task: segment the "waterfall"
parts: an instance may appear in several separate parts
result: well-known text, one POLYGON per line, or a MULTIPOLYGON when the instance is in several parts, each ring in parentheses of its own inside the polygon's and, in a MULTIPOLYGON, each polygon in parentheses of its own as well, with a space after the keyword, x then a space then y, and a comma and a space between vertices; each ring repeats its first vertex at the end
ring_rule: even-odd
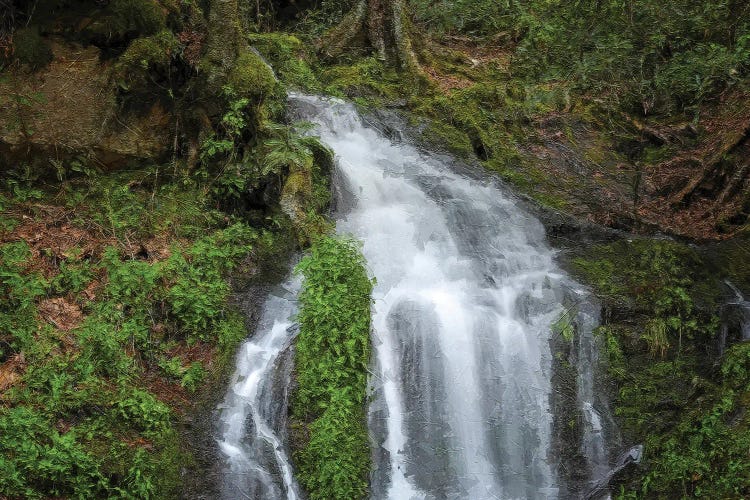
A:
POLYGON ((222 498, 227 500, 242 499, 282 499, 296 500, 299 496, 283 437, 286 424, 287 398, 292 361, 289 348, 296 332, 293 320, 297 311, 296 296, 300 288, 300 279, 292 278, 271 293, 265 301, 255 335, 240 347, 236 361, 236 369, 231 381, 229 390, 221 409, 220 419, 221 435, 218 444, 226 460, 222 498))
POLYGON ((737 342, 750 340, 750 301, 745 298, 740 290, 729 281, 725 280, 724 282, 732 296, 723 305, 720 311, 721 320, 722 320, 718 345, 719 355, 723 354, 726 349, 732 344, 737 342))
MULTIPOLYGON (((567 494, 558 475, 559 461, 553 451, 552 414, 550 409, 552 358, 550 345, 551 327, 565 311, 564 304, 572 293, 581 306, 578 315, 578 409, 584 432, 578 445, 588 460, 589 479, 609 468, 592 379, 596 361, 593 334, 598 318, 585 290, 557 267, 542 224, 519 206, 518 200, 495 182, 456 172, 448 158, 424 153, 410 144, 392 142, 376 129, 365 126, 352 104, 311 96, 293 95, 290 99, 298 117, 316 124, 313 132, 335 152, 336 231, 359 238, 369 269, 377 281, 373 293, 373 358, 369 420, 374 466, 371 477, 373 499, 552 499, 567 494)), ((275 391, 277 399, 285 399, 285 389, 267 381, 270 368, 292 336, 287 332, 290 309, 268 310, 263 313, 276 315, 277 325, 262 327, 240 352, 238 374, 226 402, 222 448, 229 459, 229 476, 251 498, 297 498, 276 414, 267 421, 264 397, 275 391), (263 433, 259 421, 273 432, 263 433), (260 486, 265 495, 253 496, 260 486)))

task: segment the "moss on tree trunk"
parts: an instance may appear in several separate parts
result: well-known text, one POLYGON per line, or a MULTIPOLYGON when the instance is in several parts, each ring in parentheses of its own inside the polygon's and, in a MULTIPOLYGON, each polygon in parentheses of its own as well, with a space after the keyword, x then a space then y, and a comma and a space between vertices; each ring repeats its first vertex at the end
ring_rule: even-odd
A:
POLYGON ((380 59, 394 62, 404 70, 418 73, 420 66, 412 46, 409 20, 403 0, 359 0, 341 22, 326 33, 319 43, 319 50, 324 57, 335 58, 352 46, 364 43, 376 51, 380 59))

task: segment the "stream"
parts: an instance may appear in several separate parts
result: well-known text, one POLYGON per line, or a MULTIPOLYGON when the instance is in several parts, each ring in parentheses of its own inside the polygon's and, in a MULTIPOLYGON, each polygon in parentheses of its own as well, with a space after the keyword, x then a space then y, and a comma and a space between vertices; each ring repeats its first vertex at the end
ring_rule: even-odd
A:
MULTIPOLYGON (((335 152, 337 168, 334 175, 336 232, 359 238, 371 274, 378 280, 373 292, 373 359, 369 421, 374 467, 371 476, 371 496, 375 499, 567 499, 576 488, 564 484, 559 441, 555 436, 551 408, 553 362, 550 343, 557 329, 572 331, 572 357, 575 362, 575 409, 582 420, 579 447, 587 468, 582 475, 592 482, 608 474, 610 452, 604 435, 608 412, 596 399, 593 369, 598 361, 593 331, 598 323, 598 307, 584 288, 573 281, 555 264, 555 253, 547 244, 543 224, 522 208, 515 197, 495 181, 457 170, 450 158, 424 152, 406 142, 394 141, 362 120, 351 103, 311 96, 293 95, 289 98, 297 116, 316 125, 314 133, 335 152)), ((288 454, 285 432, 286 409, 298 281, 291 279, 268 297, 257 331, 240 349, 235 374, 221 410, 219 444, 225 458, 223 498, 300 498, 288 454)))

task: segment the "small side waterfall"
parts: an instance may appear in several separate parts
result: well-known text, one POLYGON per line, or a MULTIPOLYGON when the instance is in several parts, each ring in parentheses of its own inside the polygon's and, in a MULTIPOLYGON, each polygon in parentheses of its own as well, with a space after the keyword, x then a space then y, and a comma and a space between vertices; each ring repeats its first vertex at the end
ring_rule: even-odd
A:
POLYGON ((226 459, 222 499, 295 499, 300 498, 284 442, 287 408, 287 394, 292 363, 290 345, 296 333, 293 318, 297 311, 296 298, 301 283, 295 277, 274 291, 267 298, 254 336, 242 345, 237 356, 236 367, 225 402, 221 407, 221 435, 219 446, 226 459))
POLYGON ((605 418, 609 417, 608 409, 597 395, 595 386, 599 359, 596 339, 594 337, 594 331, 600 322, 599 311, 599 305, 591 302, 584 290, 577 290, 578 310, 576 317, 576 334, 574 338, 576 356, 575 363, 577 374, 577 393, 579 409, 583 418, 582 455, 586 457, 591 478, 601 478, 610 471, 609 462, 609 452, 605 436, 605 418))
POLYGON ((740 290, 729 281, 724 281, 727 287, 732 296, 724 304, 720 313, 722 321, 720 333, 718 350, 721 355, 731 343, 750 340, 750 301, 745 298, 740 290))

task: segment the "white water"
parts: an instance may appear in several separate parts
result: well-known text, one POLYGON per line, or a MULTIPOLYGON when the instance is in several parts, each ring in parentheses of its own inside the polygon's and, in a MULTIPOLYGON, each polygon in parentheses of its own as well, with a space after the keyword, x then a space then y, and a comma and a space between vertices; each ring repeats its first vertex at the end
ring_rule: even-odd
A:
POLYGON ((750 300, 747 300, 740 291, 730 281, 725 281, 726 285, 730 288, 734 295, 734 299, 728 302, 727 305, 731 306, 735 306, 739 313, 739 328, 741 332, 741 340, 750 340, 750 300))
MULTIPOLYGON (((336 155, 337 231, 360 238, 371 273, 378 279, 374 291, 372 400, 369 417, 373 449, 372 497, 379 499, 551 499, 567 495, 558 471, 550 408, 551 384, 550 326, 563 314, 563 302, 587 303, 587 294, 557 267, 540 222, 519 207, 517 200, 494 184, 454 172, 445 158, 424 155, 410 145, 393 143, 376 130, 365 127, 352 106, 338 101, 297 95, 290 99, 300 117, 318 124, 315 132, 336 155)), ((294 311, 292 288, 285 298, 271 296, 257 334, 240 351, 236 376, 222 413, 223 436, 220 445, 228 460, 224 498, 298 498, 283 440, 286 399, 284 349, 292 337, 289 318, 294 311)), ((607 452, 594 396, 592 366, 596 361, 591 332, 598 319, 589 306, 584 313, 577 314, 578 408, 584 429, 580 445, 592 475, 607 469, 607 452)))
POLYGON ((720 316, 722 321, 719 338, 718 346, 719 354, 722 355, 728 347, 737 342, 750 340, 750 301, 745 298, 740 290, 729 281, 725 279, 725 283, 732 294, 732 298, 724 303, 720 311, 720 316))
POLYGON ((218 443, 226 461, 222 498, 229 499, 266 499, 285 498, 292 500, 300 498, 282 437, 286 423, 287 393, 291 363, 288 348, 295 334, 293 318, 297 311, 296 298, 300 285, 299 279, 291 279, 268 296, 264 305, 255 335, 242 345, 237 356, 235 373, 220 413, 221 437, 218 443))
MULTIPOLYGON (((552 441, 550 405, 550 325, 561 315, 563 297, 577 288, 556 266, 541 223, 518 207, 517 201, 494 185, 457 174, 440 158, 426 156, 408 144, 395 144, 376 130, 364 126, 351 104, 296 95, 291 99, 302 117, 319 125, 315 132, 334 151, 337 161, 335 184, 338 192, 337 232, 354 235, 363 242, 363 252, 377 284, 374 290, 374 318, 375 375, 372 379, 375 398, 369 410, 376 468, 373 475, 373 497, 396 499, 423 498, 554 498, 558 497, 557 460, 551 455, 552 441)), ((602 454, 601 423, 593 406, 591 366, 579 370, 580 408, 587 414, 585 451, 602 454)), ((592 470, 603 459, 602 470, 606 468, 606 456, 590 456, 592 470)))

